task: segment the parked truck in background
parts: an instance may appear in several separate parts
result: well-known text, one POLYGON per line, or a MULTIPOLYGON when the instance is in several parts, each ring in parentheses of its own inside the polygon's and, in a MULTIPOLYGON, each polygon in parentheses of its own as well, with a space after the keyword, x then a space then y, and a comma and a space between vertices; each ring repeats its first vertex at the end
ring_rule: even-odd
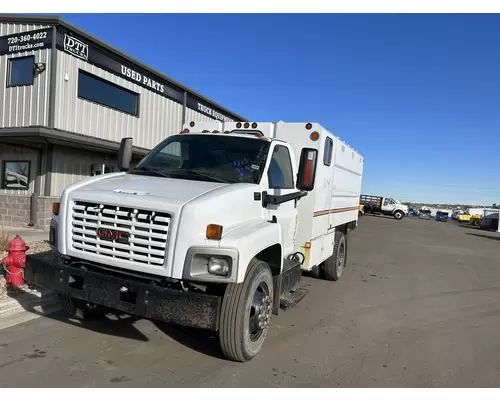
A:
POLYGON ((54 207, 50 230, 50 242, 61 258, 56 264, 34 256, 28 256, 24 279, 57 292, 62 306, 70 315, 81 317, 111 309, 181 325, 217 331, 222 351, 229 360, 245 362, 259 354, 269 330, 271 315, 278 315, 281 305, 299 300, 305 291, 298 287, 303 270, 336 282, 342 275, 346 264, 348 249, 347 234, 357 226, 364 159, 358 153, 317 123, 254 123, 190 122, 180 134, 172 135, 158 145, 135 168, 130 168, 132 142, 130 138, 122 139, 119 157, 119 172, 92 177, 68 186, 54 207))
POLYGON ((365 215, 368 214, 377 215, 375 214, 389 215, 394 217, 395 219, 400 220, 405 217, 408 213, 408 206, 404 205, 398 201, 392 198, 388 197, 368 195, 361 194, 359 200, 359 204, 364 205, 364 211, 365 215))

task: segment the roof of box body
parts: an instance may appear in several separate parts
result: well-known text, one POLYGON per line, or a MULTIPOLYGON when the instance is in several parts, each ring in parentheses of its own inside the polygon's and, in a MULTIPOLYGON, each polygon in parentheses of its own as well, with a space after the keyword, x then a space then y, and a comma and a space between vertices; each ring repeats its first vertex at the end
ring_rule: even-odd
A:
POLYGON ((59 25, 78 34, 84 38, 107 50, 116 54, 150 73, 158 76, 170 83, 187 92, 198 97, 208 103, 231 115, 242 122, 248 120, 224 107, 210 99, 202 95, 160 72, 136 59, 85 31, 75 26, 58 16, 19 14, 0 14, 0 22, 13 23, 41 24, 54 25, 59 25))

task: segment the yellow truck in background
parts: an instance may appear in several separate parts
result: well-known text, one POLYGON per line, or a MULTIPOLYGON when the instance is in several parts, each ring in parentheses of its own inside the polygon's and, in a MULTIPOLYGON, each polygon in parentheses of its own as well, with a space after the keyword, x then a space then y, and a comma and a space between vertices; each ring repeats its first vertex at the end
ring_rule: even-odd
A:
POLYGON ((461 223, 465 223, 467 222, 475 226, 479 226, 481 223, 482 219, 482 215, 476 214, 472 215, 466 214, 462 214, 458 216, 458 222, 461 223))

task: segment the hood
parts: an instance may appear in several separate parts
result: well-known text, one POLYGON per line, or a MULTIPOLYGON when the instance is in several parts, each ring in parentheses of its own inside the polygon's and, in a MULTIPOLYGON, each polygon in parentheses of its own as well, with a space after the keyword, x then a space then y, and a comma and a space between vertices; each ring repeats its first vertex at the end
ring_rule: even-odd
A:
POLYGON ((109 176, 95 181, 91 181, 75 190, 80 194, 85 193, 96 197, 101 196, 105 197, 122 195, 126 198, 133 198, 135 202, 143 196, 144 200, 154 198, 161 198, 163 202, 180 205, 184 204, 187 202, 213 190, 228 185, 224 183, 199 181, 197 180, 179 179, 151 176, 117 173, 119 174, 109 174, 109 176))

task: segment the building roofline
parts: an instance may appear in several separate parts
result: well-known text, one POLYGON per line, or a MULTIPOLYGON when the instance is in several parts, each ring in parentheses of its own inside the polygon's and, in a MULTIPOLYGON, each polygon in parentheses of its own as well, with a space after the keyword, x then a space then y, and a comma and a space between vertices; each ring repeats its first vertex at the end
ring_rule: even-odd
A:
POLYGON ((68 22, 59 16, 39 14, 0 14, 0 22, 15 23, 27 23, 40 24, 59 25, 78 34, 84 38, 127 60, 128 61, 149 72, 160 77, 170 83, 210 104, 231 115, 237 120, 245 122, 247 119, 210 99, 157 70, 145 64, 115 47, 103 41, 95 36, 68 22))
MULTIPOLYGON (((114 152, 119 150, 120 143, 71 132, 40 126, 20 128, 18 127, 12 128, 0 128, 0 138, 12 139, 13 137, 18 139, 22 138, 26 139, 38 137, 43 138, 50 142, 57 143, 55 144, 65 143, 66 145, 77 144, 102 150, 114 152)), ((133 146, 133 152, 135 156, 143 157, 150 152, 150 150, 137 146, 133 146)))

